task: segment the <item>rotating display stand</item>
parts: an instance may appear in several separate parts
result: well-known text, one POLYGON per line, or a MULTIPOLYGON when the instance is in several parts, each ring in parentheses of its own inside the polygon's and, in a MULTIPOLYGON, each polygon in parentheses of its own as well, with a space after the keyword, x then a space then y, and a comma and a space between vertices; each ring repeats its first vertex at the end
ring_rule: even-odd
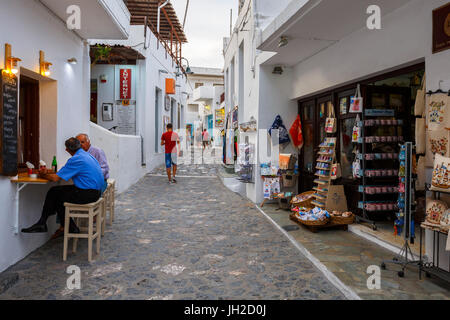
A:
POLYGON ((386 269, 386 264, 396 264, 401 266, 402 270, 398 272, 398 277, 404 277, 404 271, 408 265, 413 265, 420 266, 420 260, 414 261, 414 256, 408 242, 413 244, 415 236, 414 231, 414 214, 415 210, 414 189, 415 182, 413 176, 412 168, 413 150, 413 146, 411 142, 407 142, 402 149, 404 150, 399 157, 401 161, 405 163, 404 168, 404 173, 400 171, 400 178, 405 187, 400 190, 401 195, 398 201, 403 202, 399 209, 400 209, 397 213, 397 218, 403 221, 403 232, 404 244, 399 253, 391 260, 383 261, 381 265, 381 269, 386 269))
POLYGON ((361 162, 361 168, 359 172, 360 183, 358 191, 362 194, 362 200, 357 204, 362 213, 356 217, 358 222, 363 221, 371 224, 373 231, 377 229, 373 216, 383 214, 396 212, 398 208, 396 199, 398 192, 396 188, 398 175, 398 156, 399 150, 398 143, 403 141, 403 137, 399 135, 399 126, 403 125, 403 119, 394 119, 397 112, 393 109, 363 109, 362 116, 362 120, 357 123, 361 130, 361 135, 358 139, 358 143, 360 151, 357 156, 361 162))

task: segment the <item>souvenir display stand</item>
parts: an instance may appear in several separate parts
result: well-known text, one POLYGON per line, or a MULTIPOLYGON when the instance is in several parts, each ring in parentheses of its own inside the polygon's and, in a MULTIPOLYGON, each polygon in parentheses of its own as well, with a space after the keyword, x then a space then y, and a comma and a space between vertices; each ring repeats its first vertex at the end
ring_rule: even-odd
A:
POLYGON ((313 189, 315 192, 314 196, 315 200, 310 203, 317 207, 324 209, 327 201, 329 192, 329 188, 331 184, 331 172, 333 164, 335 161, 335 152, 336 142, 337 138, 333 137, 325 138, 323 143, 319 145, 320 149, 318 153, 319 156, 317 160, 316 170, 315 174, 316 178, 313 182, 317 185, 313 189))
POLYGON ((235 170, 239 177, 238 180, 244 183, 254 183, 254 177, 253 173, 254 169, 254 151, 255 149, 254 144, 245 143, 241 143, 239 146, 239 150, 236 165, 236 170, 235 170))
MULTIPOLYGON (((425 224, 422 224, 420 230, 420 253, 419 276, 420 280, 424 271, 427 277, 434 276, 449 283, 450 283, 450 272, 439 267, 440 265, 440 261, 439 257, 440 253, 440 240, 444 237, 449 236, 449 229, 446 229, 438 227, 429 226, 425 224), (424 262, 423 259, 422 245, 423 241, 423 229, 427 229, 433 232, 432 237, 433 235, 432 246, 433 258, 431 262, 424 262)), ((433 197, 436 197, 436 195, 441 193, 441 191, 433 191, 433 197)), ((449 258, 449 266, 450 264, 450 256, 449 258)))
POLYGON ((404 272, 407 265, 419 265, 420 261, 414 261, 414 256, 408 242, 414 243, 415 234, 414 227, 414 216, 415 208, 414 189, 415 181, 413 177, 413 146, 411 142, 407 142, 402 146, 399 158, 401 161, 403 167, 400 171, 399 176, 400 184, 404 184, 399 191, 398 202, 397 223, 398 227, 402 227, 403 232, 404 244, 399 253, 391 260, 383 261, 381 265, 381 269, 386 269, 386 264, 394 264, 401 265, 402 270, 398 272, 398 277, 404 277, 404 272))
POLYGON ((360 147, 356 155, 361 164, 361 168, 357 174, 361 182, 358 190, 362 195, 362 201, 359 201, 358 206, 363 215, 357 217, 357 221, 369 222, 372 226, 373 230, 377 229, 375 221, 369 217, 376 214, 393 213, 397 211, 397 205, 396 200, 398 192, 397 188, 398 166, 397 160, 398 158, 399 148, 398 143, 403 141, 403 137, 399 135, 399 126, 403 126, 403 120, 394 120, 396 113, 394 109, 368 109, 362 108, 362 121, 357 121, 357 125, 360 129, 360 135, 357 140, 360 147))

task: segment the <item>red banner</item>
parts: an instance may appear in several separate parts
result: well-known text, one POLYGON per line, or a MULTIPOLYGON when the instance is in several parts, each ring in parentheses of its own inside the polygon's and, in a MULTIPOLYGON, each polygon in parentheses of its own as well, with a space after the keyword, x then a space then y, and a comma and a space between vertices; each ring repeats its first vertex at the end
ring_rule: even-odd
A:
POLYGON ((120 99, 131 99, 131 69, 120 69, 120 99))

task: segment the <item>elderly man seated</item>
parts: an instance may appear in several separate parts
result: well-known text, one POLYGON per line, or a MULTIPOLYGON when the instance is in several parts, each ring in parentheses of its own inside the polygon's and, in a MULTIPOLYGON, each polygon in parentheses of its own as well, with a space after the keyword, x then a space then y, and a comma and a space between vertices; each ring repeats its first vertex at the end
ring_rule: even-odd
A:
MULTIPOLYGON (((75 138, 71 138, 65 141, 66 151, 72 156, 67 162, 57 173, 50 173, 45 169, 40 171, 40 176, 45 179, 56 182, 62 179, 66 181, 72 179, 74 185, 54 186, 47 193, 40 220, 35 225, 21 230, 25 233, 42 233, 47 232, 47 220, 49 216, 57 214, 61 225, 52 238, 56 238, 63 235, 64 229, 64 219, 65 211, 64 202, 79 204, 85 204, 95 202, 101 197, 101 191, 104 186, 104 177, 100 166, 97 160, 88 153, 83 150, 79 141, 75 138)), ((70 233, 78 233, 79 229, 71 218, 69 227, 70 233)))
POLYGON ((106 157, 105 152, 101 149, 97 147, 91 145, 91 143, 88 135, 83 133, 81 133, 76 136, 76 138, 80 141, 82 149, 92 155, 99 163, 101 167, 102 171, 105 181, 106 182, 109 177, 109 168, 106 157))

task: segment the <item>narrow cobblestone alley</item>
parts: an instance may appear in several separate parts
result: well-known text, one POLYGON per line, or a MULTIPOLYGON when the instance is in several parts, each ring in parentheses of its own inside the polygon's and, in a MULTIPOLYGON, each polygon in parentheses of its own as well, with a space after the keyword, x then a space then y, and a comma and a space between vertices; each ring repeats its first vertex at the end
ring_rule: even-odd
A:
POLYGON ((78 253, 74 254, 70 251, 67 262, 62 261, 62 238, 49 242, 3 273, 19 279, 1 295, 0 299, 344 299, 343 295, 257 210, 253 204, 225 188, 215 173, 216 169, 211 166, 190 166, 189 170, 181 166, 177 184, 169 185, 162 169, 156 170, 116 198, 116 220, 101 240, 101 252, 92 263, 87 263, 87 246, 85 241, 80 241, 78 253), (66 269, 70 264, 81 267, 81 290, 71 290, 66 289, 67 274, 66 269))

